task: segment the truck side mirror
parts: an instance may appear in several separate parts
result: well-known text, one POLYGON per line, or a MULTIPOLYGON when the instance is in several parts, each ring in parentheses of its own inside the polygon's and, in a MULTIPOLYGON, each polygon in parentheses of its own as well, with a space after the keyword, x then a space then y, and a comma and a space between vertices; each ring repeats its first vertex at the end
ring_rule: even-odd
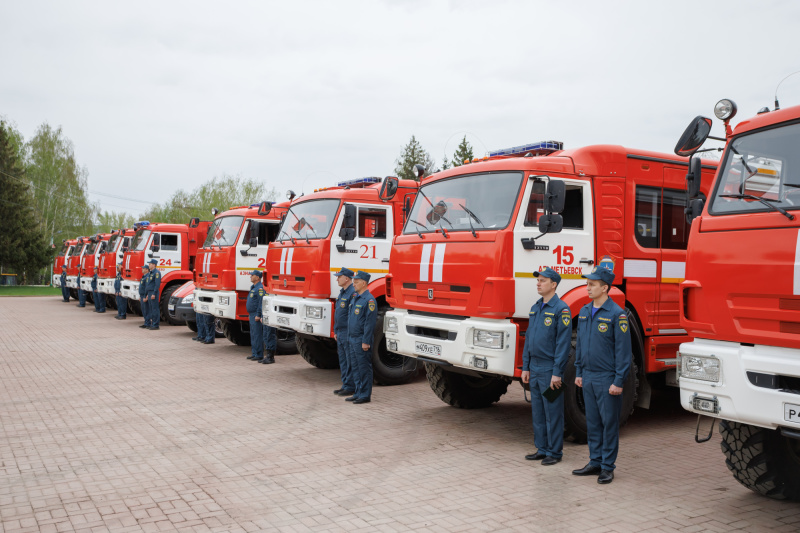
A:
POLYGON ((694 218, 698 217, 702 212, 704 205, 704 198, 695 198, 688 201, 687 206, 685 210, 686 220, 688 224, 691 224, 694 218))
POLYGON ((344 209, 344 214, 339 236, 345 241, 354 239, 355 233, 357 210, 356 206, 352 204, 345 204, 344 209))
POLYGON ((160 244, 160 234, 157 234, 157 233, 153 235, 152 245, 155 246, 159 246, 160 244))
POLYGON ((191 228, 195 228, 199 226, 199 223, 200 221, 198 217, 194 217, 190 219, 189 226, 191 228))
POLYGON ((155 244, 151 246, 151 250, 154 252, 159 252, 160 248, 160 245, 155 244))
POLYGON ((355 238, 355 228, 348 228, 342 227, 340 230, 339 235, 341 239, 345 241, 352 240, 355 238))
POLYGON ((258 212, 258 215, 263 216, 268 215, 272 208, 272 202, 265 201, 260 204, 258 212))
POLYGON ((562 231, 563 225, 563 217, 559 214, 546 214, 539 218, 539 230, 541 234, 552 233, 558 233, 562 231))
POLYGON ((381 188, 379 192, 379 198, 383 201, 388 201, 392 199, 395 195, 398 189, 399 185, 399 178, 392 176, 386 176, 382 184, 381 188))
POLYGON ((689 171, 686 176, 687 196, 690 199, 698 198, 700 192, 702 165, 702 160, 698 157, 692 157, 689 166, 689 171))
POLYGON ((249 240, 249 246, 250 248, 254 248, 258 246, 258 237, 251 237, 249 240))
POLYGON ((411 209, 411 201, 410 196, 406 196, 404 200, 404 205, 403 209, 404 217, 404 222, 409 217, 411 209))
POLYGON ((711 119, 700 116, 697 116, 689 125, 683 133, 678 141, 674 150, 675 154, 682 157, 688 157, 694 154, 703 144, 708 137, 710 133, 712 123, 711 119))
MULTIPOLYGON (((565 203, 566 187, 565 183, 560 180, 550 180, 548 183, 545 198, 545 211, 547 214, 556 213, 563 211, 565 203)), ((559 232, 561 226, 559 224, 559 232)))

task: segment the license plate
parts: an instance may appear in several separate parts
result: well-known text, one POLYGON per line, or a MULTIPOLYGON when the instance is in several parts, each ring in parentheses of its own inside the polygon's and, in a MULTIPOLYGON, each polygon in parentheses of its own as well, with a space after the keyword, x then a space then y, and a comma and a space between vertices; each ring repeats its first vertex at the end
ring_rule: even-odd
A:
POLYGON ((207 305, 201 305, 201 310, 204 311, 209 311, 209 306, 207 305))
POLYGON ((168 304, 168 309, 169 311, 173 311, 175 310, 175 306, 174 304, 170 304, 169 306, 168 304))
POLYGON ((784 404, 784 416, 786 421, 797 423, 800 423, 800 405, 788 404, 784 404))
POLYGON ((440 345, 431 344, 415 341, 415 353, 422 355, 436 356, 441 357, 442 353, 442 349, 440 345))
POLYGON ((277 319, 277 323, 283 325, 287 325, 287 327, 290 323, 290 322, 289 318, 283 317, 278 317, 277 319))

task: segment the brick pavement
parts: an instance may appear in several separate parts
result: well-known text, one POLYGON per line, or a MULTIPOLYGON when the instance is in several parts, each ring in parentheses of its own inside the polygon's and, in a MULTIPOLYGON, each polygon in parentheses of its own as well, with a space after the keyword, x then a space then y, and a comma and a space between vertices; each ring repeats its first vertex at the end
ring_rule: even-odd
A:
POLYGON ((277 365, 257 365, 245 360, 250 351, 223 340, 212 346, 195 344, 187 327, 164 327, 156 333, 139 329, 140 319, 118 320, 59 302, 59 298, 0 298, 0 532, 313 531, 667 531, 797 531, 800 527, 800 505, 763 499, 740 486, 727 471, 716 437, 704 446, 693 443, 694 418, 680 410, 673 390, 661 394, 658 409, 637 411, 623 431, 616 480, 607 487, 569 473, 587 462, 586 447, 567 443, 563 463, 548 468, 522 460, 533 450, 529 410, 518 384, 493 408, 471 411, 449 408, 433 395, 423 377, 407 386, 375 387, 372 404, 354 406, 332 395, 338 372, 314 369, 297 356, 279 356, 277 365))

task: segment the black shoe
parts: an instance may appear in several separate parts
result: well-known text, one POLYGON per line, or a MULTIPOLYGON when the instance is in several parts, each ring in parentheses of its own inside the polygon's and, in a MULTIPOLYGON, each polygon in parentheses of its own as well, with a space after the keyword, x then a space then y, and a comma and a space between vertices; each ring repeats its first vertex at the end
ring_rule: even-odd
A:
POLYGON ((139 328, 148 328, 150 327, 145 324, 142 325, 140 325, 139 328))
POLYGON ((212 340, 210 341, 203 341, 204 344, 213 344, 216 342, 212 340))
POLYGON ((612 482, 614 478, 614 473, 610 470, 603 470, 598 477, 597 483, 602 484, 608 484, 612 482))
POLYGON ((265 357, 263 361, 260 361, 264 364, 271 364, 275 363, 275 361, 274 356, 270 355, 270 356, 265 357))
POLYGON ((526 461, 527 460, 541 460, 547 457, 545 453, 537 451, 535 454, 530 454, 525 456, 526 461))
POLYGON ((251 355, 252 356, 249 356, 245 359, 250 360, 256 359, 255 358, 255 356, 251 355))
POLYGON ((124 316, 121 316, 119 318, 122 320, 124 320, 128 317, 124 316))
POLYGON ((257 358, 253 358, 252 361, 259 362, 259 363, 265 358, 263 357, 255 357, 257 358))
POLYGON ((332 392, 336 395, 340 395, 338 394, 346 389, 341 388, 336 390, 335 390, 332 392))
POLYGON ((159 326, 152 326, 148 328, 151 330, 158 330, 160 329, 159 326))
POLYGON ((345 398, 345 402, 346 401, 352 402, 357 400, 356 399, 354 396, 350 396, 350 397, 345 398))
POLYGON ((354 394, 354 390, 341 389, 340 391, 336 393, 339 396, 351 396, 354 394))
POLYGON ((192 340, 195 341, 199 340, 198 337, 192 337, 191 341, 192 340))
POLYGON ((544 458, 541 463, 542 465, 547 466, 553 465, 558 463, 561 462, 561 458, 551 457, 553 456, 549 456, 545 458, 544 458))
POLYGON ((93 312, 97 313, 101 312, 95 309, 93 312))
POLYGON ((353 400, 352 404, 357 404, 370 403, 371 399, 369 398, 361 398, 353 400))
POLYGON ((574 475, 580 476, 599 475, 601 472, 601 466, 595 466, 588 464, 581 469, 573 470, 572 473, 574 475))
POLYGON ((105 310, 101 310, 96 312, 100 313, 104 313, 107 311, 105 310))

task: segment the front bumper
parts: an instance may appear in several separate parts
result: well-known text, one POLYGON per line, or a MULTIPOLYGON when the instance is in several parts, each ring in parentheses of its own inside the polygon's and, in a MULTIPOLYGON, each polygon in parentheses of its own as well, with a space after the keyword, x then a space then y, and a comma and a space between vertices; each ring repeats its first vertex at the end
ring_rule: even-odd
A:
POLYGON ((692 342, 681 344, 679 351, 679 363, 683 356, 716 357, 719 361, 719 382, 713 382, 691 379, 679 374, 681 404, 688 411, 742 423, 773 429, 783 426, 800 428, 800 419, 792 421, 786 419, 788 406, 800 406, 800 391, 789 392, 787 388, 779 386, 778 375, 800 380, 800 355, 797 350, 762 345, 745 346, 738 343, 696 339, 692 342), (716 405, 718 413, 693 408, 694 399, 708 401, 705 405, 716 405), (771 380, 771 376, 776 376, 775 382, 771 380))
POLYGON ((82 276, 80 284, 80 288, 85 292, 93 292, 92 288, 91 287, 91 278, 87 278, 83 277, 82 276))
POLYGON ((215 291, 199 288, 195 288, 193 306, 195 312, 199 312, 203 314, 209 314, 218 317, 236 320, 236 312, 237 296, 235 291, 215 291))
POLYGON ((60 288, 61 286, 61 276, 59 275, 55 275, 55 273, 52 277, 52 286, 60 288))
POLYGON ((98 292, 110 295, 115 295, 114 288, 114 283, 115 279, 111 278, 98 278, 98 292))
POLYGON ((123 297, 136 300, 140 300, 139 289, 140 281, 123 280, 121 288, 121 293, 123 297))
POLYGON ((491 319, 469 318, 461 320, 411 314, 406 310, 387 310, 384 320, 384 329, 387 346, 390 350, 408 357, 420 357, 461 368, 492 374, 514 377, 515 367, 517 326, 508 319, 497 320, 491 319), (473 333, 476 329, 502 333, 503 344, 501 348, 490 348, 473 345, 473 333), (387 330, 392 318, 397 321, 397 332, 387 330))
POLYGON ((311 335, 330 338, 332 336, 333 302, 327 299, 314 299, 270 294, 263 296, 262 305, 262 314, 266 325, 295 331, 311 335), (319 318, 308 316, 309 308, 321 308, 319 318))
POLYGON ((168 312, 171 318, 188 322, 196 322, 196 313, 191 303, 182 303, 180 299, 172 297, 168 305, 168 312))
POLYGON ((78 288, 77 283, 77 276, 68 276, 67 279, 67 287, 69 288, 76 289, 78 288))

